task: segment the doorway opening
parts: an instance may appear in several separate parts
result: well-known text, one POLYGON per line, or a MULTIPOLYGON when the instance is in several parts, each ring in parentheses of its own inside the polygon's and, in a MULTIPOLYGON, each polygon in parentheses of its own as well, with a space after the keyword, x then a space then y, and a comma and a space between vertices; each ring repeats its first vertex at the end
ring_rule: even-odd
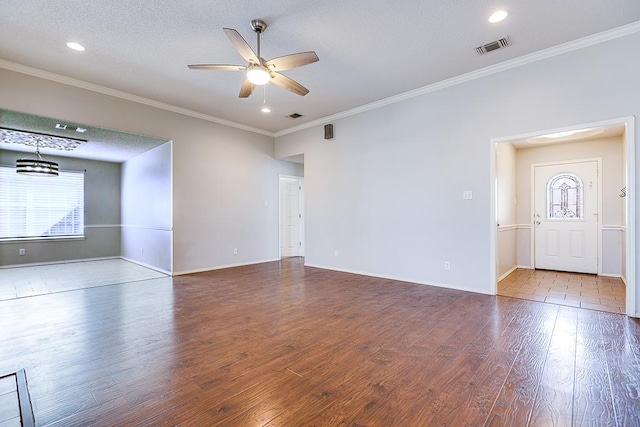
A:
MULTIPOLYGON (((600 263, 602 248, 601 228, 599 218, 602 214, 601 183, 602 158, 537 164, 532 164, 531 194, 532 198, 531 212, 533 219, 532 236, 530 240, 532 245, 532 266, 536 269, 562 271, 602 275, 602 267, 600 263)), ((612 270, 621 275, 622 264, 620 254, 615 261, 620 265, 612 270)))
POLYGON ((280 258, 297 257, 304 257, 304 178, 295 176, 291 176, 279 175, 279 226, 280 258))
POLYGON ((496 139, 491 141, 492 159, 491 175, 492 189, 491 265, 493 293, 497 294, 570 306, 636 315, 635 244, 635 220, 634 119, 631 117, 496 139))

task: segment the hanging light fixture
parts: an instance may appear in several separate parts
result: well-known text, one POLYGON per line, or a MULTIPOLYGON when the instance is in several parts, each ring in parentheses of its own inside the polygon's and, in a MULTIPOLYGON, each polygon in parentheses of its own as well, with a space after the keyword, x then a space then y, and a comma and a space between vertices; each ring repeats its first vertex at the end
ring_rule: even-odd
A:
POLYGON ((42 176, 53 177, 59 175, 59 167, 58 163, 47 160, 39 153, 39 138, 36 138, 36 151, 34 155, 19 159, 16 162, 16 172, 20 174, 34 176, 42 176))

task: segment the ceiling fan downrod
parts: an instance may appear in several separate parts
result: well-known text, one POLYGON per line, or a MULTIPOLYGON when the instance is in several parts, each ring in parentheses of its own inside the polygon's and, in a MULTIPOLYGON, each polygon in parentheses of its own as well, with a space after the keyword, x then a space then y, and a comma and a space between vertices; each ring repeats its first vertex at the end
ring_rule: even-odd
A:
POLYGON ((261 33, 265 31, 267 27, 267 23, 262 20, 258 19, 253 19, 251 22, 251 27, 253 31, 257 34, 257 56, 261 63, 262 63, 261 51, 260 41, 260 37, 261 33))

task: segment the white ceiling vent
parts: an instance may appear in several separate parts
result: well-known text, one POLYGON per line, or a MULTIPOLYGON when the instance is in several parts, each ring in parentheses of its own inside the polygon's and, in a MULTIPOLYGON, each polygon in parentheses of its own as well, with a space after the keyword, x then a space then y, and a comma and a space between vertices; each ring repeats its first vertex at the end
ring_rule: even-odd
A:
POLYGON ((511 44, 508 35, 502 38, 488 43, 478 47, 475 49, 478 55, 483 55, 492 51, 510 46, 511 44))

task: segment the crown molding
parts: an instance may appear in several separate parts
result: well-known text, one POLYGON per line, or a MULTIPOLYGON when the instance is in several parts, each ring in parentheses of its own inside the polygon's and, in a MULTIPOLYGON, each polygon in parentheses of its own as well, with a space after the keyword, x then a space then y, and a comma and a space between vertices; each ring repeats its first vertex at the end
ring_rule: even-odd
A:
POLYGON ((464 83, 507 70, 525 65, 608 41, 626 36, 640 31, 640 20, 629 24, 559 45, 474 71, 410 91, 367 104, 362 106, 286 129, 275 133, 275 137, 278 137, 347 117, 402 101, 446 88, 464 83))
POLYGON ((136 95, 69 77, 46 71, 5 60, 0 58, 0 68, 52 81, 122 99, 168 111, 239 129, 268 136, 275 137, 274 133, 202 113, 136 95))

